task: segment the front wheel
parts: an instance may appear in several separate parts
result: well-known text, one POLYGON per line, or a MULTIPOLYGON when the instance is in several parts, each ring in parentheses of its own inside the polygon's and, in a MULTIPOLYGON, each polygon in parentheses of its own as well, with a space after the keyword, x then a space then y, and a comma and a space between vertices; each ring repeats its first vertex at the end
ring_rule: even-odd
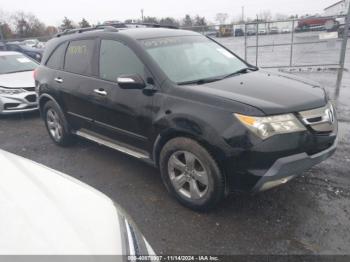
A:
POLYGON ((208 151, 194 140, 187 138, 175 138, 166 143, 161 151, 160 158, 160 169, 163 181, 167 188, 176 198, 179 202, 188 207, 195 210, 206 210, 214 207, 224 197, 225 185, 224 177, 215 160, 208 151))

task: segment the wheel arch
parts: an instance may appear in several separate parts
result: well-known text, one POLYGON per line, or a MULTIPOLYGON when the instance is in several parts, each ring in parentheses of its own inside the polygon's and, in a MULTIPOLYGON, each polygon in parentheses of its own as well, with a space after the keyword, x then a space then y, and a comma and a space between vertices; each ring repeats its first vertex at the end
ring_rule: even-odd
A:
POLYGON ((224 152, 218 148, 214 146, 209 143, 203 138, 192 133, 184 130, 169 130, 167 131, 162 133, 158 135, 154 143, 153 147, 152 156, 154 163, 158 168, 159 164, 160 153, 165 144, 169 141, 174 138, 182 137, 189 138, 195 141, 205 148, 212 156, 217 163, 219 164, 221 170, 221 160, 224 156, 224 152))
POLYGON ((43 110, 44 106, 48 101, 52 101, 54 103, 60 108, 61 108, 59 104, 56 99, 52 96, 48 94, 44 93, 46 94, 41 94, 39 98, 39 108, 40 114, 43 118, 43 110))

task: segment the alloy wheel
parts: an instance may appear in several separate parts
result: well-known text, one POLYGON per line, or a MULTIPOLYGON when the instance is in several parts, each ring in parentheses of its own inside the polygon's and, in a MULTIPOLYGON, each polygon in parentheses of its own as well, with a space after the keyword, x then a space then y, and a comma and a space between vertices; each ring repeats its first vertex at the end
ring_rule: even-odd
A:
POLYGON ((46 116, 47 125, 50 133, 53 138, 56 142, 60 141, 63 135, 63 128, 60 122, 60 119, 56 111, 51 108, 49 109, 48 110, 46 116))
POLYGON ((207 193, 209 186, 208 172, 204 166, 198 158, 193 154, 187 151, 177 151, 172 154, 169 159, 168 164, 168 171, 170 178, 171 182, 178 193, 184 197, 188 199, 200 199, 207 193))

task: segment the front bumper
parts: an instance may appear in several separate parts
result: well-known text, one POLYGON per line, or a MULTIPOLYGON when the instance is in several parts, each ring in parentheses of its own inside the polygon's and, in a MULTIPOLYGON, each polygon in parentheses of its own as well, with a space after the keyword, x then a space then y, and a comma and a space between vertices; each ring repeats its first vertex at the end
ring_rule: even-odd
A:
POLYGON ((297 176, 302 174, 302 172, 323 161, 332 155, 336 151, 337 143, 337 138, 331 147, 325 150, 315 154, 309 155, 305 152, 284 157, 277 159, 271 167, 258 181, 251 191, 254 193, 261 192, 280 185, 285 183, 297 176))
POLYGON ((29 112, 33 111, 38 110, 38 101, 37 96, 35 92, 23 92, 23 93, 12 95, 0 95, 0 114, 3 115, 18 113, 29 112))

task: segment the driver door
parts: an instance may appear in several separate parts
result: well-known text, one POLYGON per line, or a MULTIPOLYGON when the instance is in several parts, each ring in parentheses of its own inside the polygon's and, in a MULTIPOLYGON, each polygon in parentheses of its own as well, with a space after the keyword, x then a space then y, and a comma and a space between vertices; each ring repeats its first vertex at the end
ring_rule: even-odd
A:
POLYGON ((99 92, 93 94, 100 97, 99 105, 94 113, 94 127, 98 133, 113 140, 121 142, 145 150, 148 148, 148 138, 151 131, 152 119, 152 111, 153 93, 146 90, 149 88, 141 89, 123 89, 117 82, 117 78, 122 75, 130 75, 137 74, 147 82, 146 80, 152 78, 151 74, 147 70, 143 63, 129 47, 122 43, 114 40, 102 39, 100 43, 99 66, 99 77, 97 85, 99 92))

